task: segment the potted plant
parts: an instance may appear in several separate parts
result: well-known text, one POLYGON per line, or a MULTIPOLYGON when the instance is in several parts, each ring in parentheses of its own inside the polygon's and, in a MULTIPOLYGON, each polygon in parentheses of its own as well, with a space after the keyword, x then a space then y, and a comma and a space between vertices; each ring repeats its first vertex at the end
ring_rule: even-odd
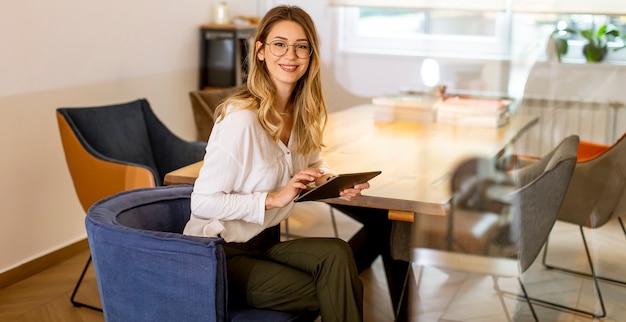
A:
POLYGON ((563 55, 567 54, 569 48, 568 44, 568 40, 570 36, 576 34, 576 30, 569 28, 556 28, 551 34, 550 36, 554 42, 554 44, 558 61, 560 62, 563 55))
POLYGON ((600 62, 605 58, 608 51, 608 41, 620 36, 620 30, 615 26, 611 24, 603 24, 595 31, 595 24, 591 29, 581 30, 580 32, 581 36, 587 40, 587 44, 583 46, 583 54, 588 62, 600 62))

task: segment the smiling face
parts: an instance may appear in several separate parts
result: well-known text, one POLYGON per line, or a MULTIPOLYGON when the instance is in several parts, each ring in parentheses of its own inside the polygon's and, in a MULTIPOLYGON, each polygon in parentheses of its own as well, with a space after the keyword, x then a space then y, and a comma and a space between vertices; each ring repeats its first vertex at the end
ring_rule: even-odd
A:
POLYGON ((279 91, 287 90, 291 92, 300 78, 305 74, 309 66, 310 60, 310 55, 305 58, 301 58, 296 55, 296 49, 299 44, 302 51, 302 45, 308 45, 308 41, 304 29, 296 22, 286 20, 278 22, 273 26, 265 40, 265 44, 259 41, 256 42, 257 54, 257 58, 265 63, 268 72, 274 84, 279 91), (279 50, 273 52, 270 48, 272 42, 282 42, 274 45, 278 49, 282 47, 281 45, 287 45, 287 52, 282 56, 274 54, 279 50))

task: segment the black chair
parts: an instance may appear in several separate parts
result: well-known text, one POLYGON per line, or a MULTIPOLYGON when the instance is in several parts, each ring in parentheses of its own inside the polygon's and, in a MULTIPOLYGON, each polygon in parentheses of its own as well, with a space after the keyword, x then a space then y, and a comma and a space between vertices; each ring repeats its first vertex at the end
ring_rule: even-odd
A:
MULTIPOLYGON (((66 160, 77 195, 85 212, 97 201, 119 192, 139 188, 161 186, 166 173, 189 164, 199 161, 203 158, 206 143, 185 141, 174 134, 155 116, 147 100, 140 99, 130 102, 105 106, 73 108, 57 108, 56 114, 66 160)), ((91 261, 90 255, 70 298, 73 305, 101 311, 101 308, 76 301, 75 297, 91 261)))

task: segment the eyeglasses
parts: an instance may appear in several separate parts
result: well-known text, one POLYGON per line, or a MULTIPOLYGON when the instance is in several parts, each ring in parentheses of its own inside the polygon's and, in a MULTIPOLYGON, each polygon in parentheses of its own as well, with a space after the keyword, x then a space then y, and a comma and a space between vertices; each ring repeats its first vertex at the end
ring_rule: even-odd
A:
POLYGON ((285 41, 279 40, 275 40, 269 43, 266 43, 269 47, 271 53, 277 57, 281 57, 285 55, 288 51, 289 47, 294 47, 296 56, 301 59, 305 59, 309 57, 312 53, 312 46, 308 43, 300 43, 293 45, 288 45, 285 41))

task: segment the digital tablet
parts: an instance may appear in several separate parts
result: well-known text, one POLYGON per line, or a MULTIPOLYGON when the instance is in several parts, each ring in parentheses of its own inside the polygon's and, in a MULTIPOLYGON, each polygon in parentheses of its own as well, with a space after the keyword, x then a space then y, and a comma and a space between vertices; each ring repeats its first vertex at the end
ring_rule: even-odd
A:
POLYGON ((347 188, 353 187, 357 184, 366 182, 382 173, 380 171, 374 171, 370 172, 341 174, 331 177, 325 182, 320 185, 308 190, 303 190, 295 200, 295 202, 306 201, 310 201, 331 198, 339 197, 341 191, 347 188))

